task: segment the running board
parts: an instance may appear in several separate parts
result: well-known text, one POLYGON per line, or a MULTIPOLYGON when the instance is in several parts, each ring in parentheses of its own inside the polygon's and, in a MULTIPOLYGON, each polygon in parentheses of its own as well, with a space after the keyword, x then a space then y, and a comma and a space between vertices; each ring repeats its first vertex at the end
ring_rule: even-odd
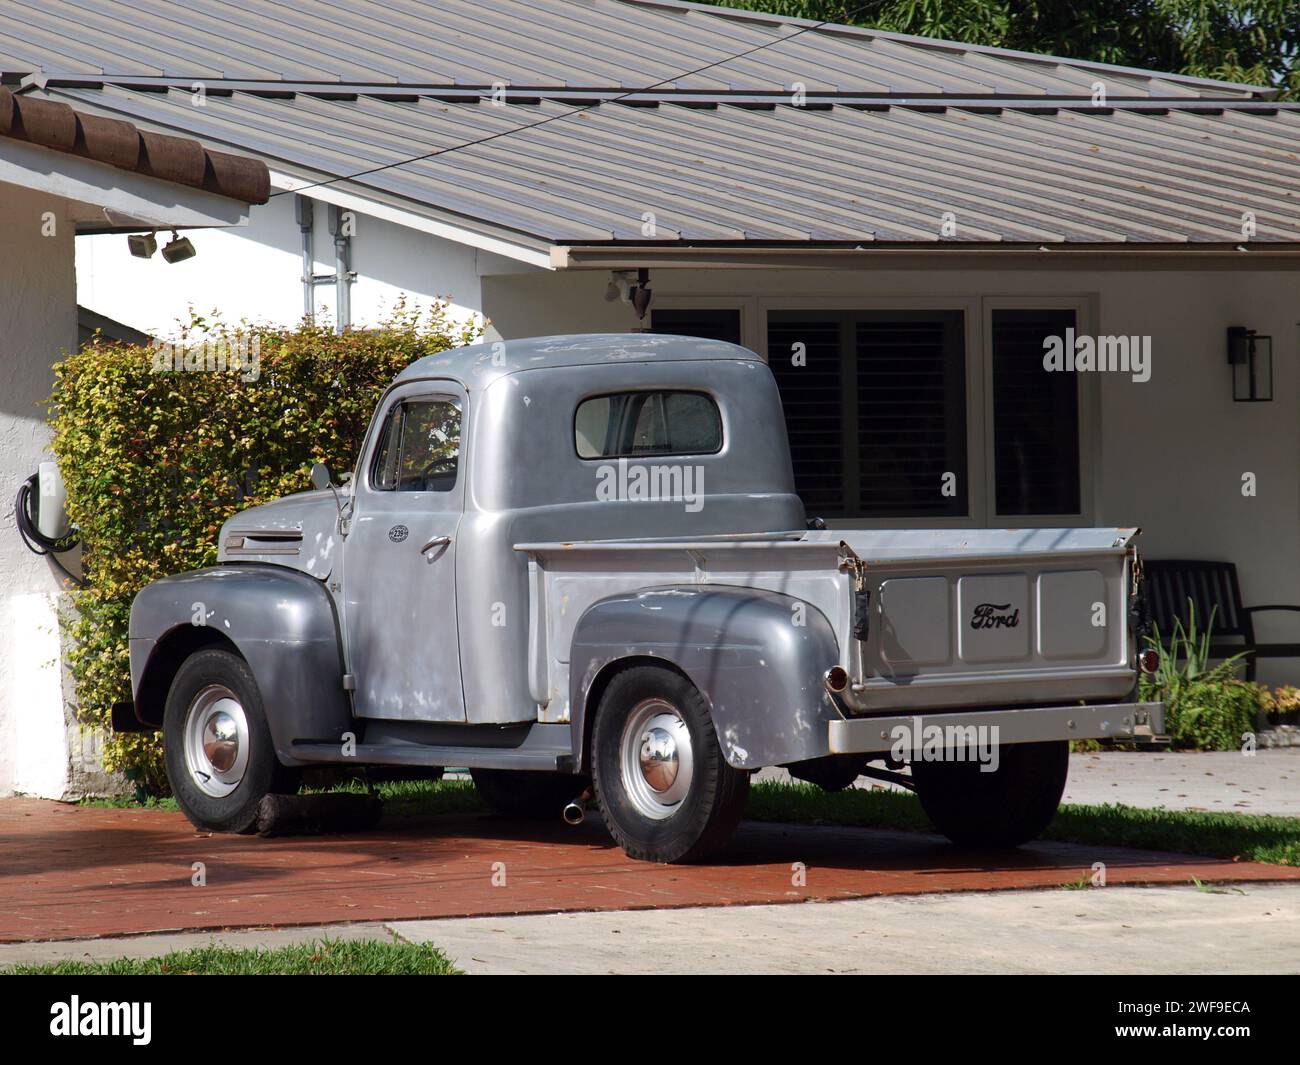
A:
POLYGON ((381 765, 422 767, 456 767, 574 773, 574 766, 569 725, 534 725, 521 744, 510 746, 430 744, 408 742, 358 743, 345 755, 343 745, 336 742, 294 741, 292 756, 302 763, 321 764, 381 765))

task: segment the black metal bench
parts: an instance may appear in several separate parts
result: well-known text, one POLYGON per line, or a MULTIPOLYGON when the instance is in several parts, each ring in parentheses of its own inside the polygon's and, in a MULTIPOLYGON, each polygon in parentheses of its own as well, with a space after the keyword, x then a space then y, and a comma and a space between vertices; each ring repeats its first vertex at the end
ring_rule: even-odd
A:
POLYGON ((1180 618, 1185 628, 1189 623, 1189 600, 1193 604, 1199 633, 1203 633, 1214 612, 1210 632, 1210 656, 1219 659, 1246 652, 1246 679, 1255 680, 1257 658, 1300 657, 1300 643, 1259 643, 1254 630, 1253 614, 1262 611, 1287 611, 1300 613, 1300 605, 1265 605, 1244 607, 1235 564, 1228 562, 1197 560, 1145 560, 1143 564, 1148 608, 1163 641, 1173 632, 1175 620, 1180 618))

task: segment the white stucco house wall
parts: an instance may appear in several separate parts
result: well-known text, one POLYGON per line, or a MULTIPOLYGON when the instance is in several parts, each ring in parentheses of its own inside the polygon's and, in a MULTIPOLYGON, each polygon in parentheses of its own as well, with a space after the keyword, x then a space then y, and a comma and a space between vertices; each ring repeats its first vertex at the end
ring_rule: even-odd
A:
MULTIPOLYGON (((208 158, 197 142, 176 140, 142 142, 138 130, 124 123, 101 125, 63 105, 28 100, 0 87, 0 479, 9 494, 51 456, 44 407, 53 386, 52 364, 64 353, 75 350, 78 337, 76 235, 98 229, 163 225, 183 228, 236 226, 247 222, 249 202, 203 186, 201 164, 198 185, 182 183, 161 154, 180 145, 201 162, 208 158)), ((0 515, 0 796, 16 792, 53 797, 111 786, 98 766, 98 735, 82 729, 65 703, 58 613, 66 607, 64 578, 45 558, 27 551, 17 533, 12 509, 0 515)))
MULTIPOLYGON (((446 0, 395 9, 367 0, 326 11, 262 10, 231 3, 161 21, 151 5, 124 0, 103 4, 92 36, 69 4, 18 0, 19 17, 64 42, 58 50, 0 36, 0 76, 46 98, 254 156, 269 166, 272 194, 243 227, 194 235, 197 257, 176 266, 131 257, 120 232, 76 238, 76 297, 92 311, 157 336, 191 311, 288 325, 310 312, 353 328, 374 324, 399 300, 449 299, 455 315, 486 320, 491 338, 634 329, 708 333, 737 340, 766 356, 781 384, 801 494, 832 525, 992 526, 1141 525, 1146 556, 1236 562, 1246 602, 1300 603, 1300 272, 1300 112, 1262 88, 658 0, 506 0, 487 9, 446 0), (1043 341, 1067 329, 1087 338, 1124 338, 1149 356, 1140 368, 1045 372, 1043 341), (1271 339, 1271 400, 1236 401, 1227 338, 1231 326, 1271 339), (644 318, 624 296, 639 284, 653 292, 644 318), (330 209, 348 224, 340 271, 330 209)), ((1260 680, 1300 681, 1300 661, 1263 662, 1260 680)), ((1261 637, 1296 640, 1285 619, 1261 619, 1261 637)))

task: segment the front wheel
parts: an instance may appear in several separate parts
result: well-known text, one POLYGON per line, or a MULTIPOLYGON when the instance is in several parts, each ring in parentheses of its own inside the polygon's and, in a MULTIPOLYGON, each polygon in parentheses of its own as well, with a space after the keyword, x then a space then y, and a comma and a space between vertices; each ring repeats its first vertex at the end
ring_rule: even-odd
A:
POLYGON ((1053 818, 1063 793, 1068 771, 1068 741, 1002 745, 995 748, 998 754, 997 769, 986 773, 977 761, 912 761, 911 772, 921 804, 937 829, 957 845, 984 848, 1013 848, 1038 837, 1053 818))
POLYGON ((181 665, 171 686, 165 706, 163 729, 166 770, 171 787, 182 813, 198 828, 222 832, 249 832, 255 827, 258 805, 267 794, 297 792, 299 774, 278 762, 257 683, 245 660, 225 650, 211 649, 194 653, 181 665))
POLYGON ((697 861, 709 855, 727 840, 739 820, 748 793, 749 773, 731 767, 723 756, 704 696, 686 679, 671 670, 640 665, 621 672, 610 682, 597 709, 592 739, 592 779, 595 793, 609 831, 630 858, 666 863, 697 861))

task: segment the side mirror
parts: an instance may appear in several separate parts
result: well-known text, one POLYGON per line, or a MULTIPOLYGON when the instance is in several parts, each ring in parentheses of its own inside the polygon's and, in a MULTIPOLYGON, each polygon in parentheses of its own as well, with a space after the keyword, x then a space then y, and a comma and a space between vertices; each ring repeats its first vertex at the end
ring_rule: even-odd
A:
POLYGON ((332 488, 332 478, 328 466, 322 462, 317 462, 313 464, 310 473, 310 480, 313 487, 318 490, 324 490, 332 488))

